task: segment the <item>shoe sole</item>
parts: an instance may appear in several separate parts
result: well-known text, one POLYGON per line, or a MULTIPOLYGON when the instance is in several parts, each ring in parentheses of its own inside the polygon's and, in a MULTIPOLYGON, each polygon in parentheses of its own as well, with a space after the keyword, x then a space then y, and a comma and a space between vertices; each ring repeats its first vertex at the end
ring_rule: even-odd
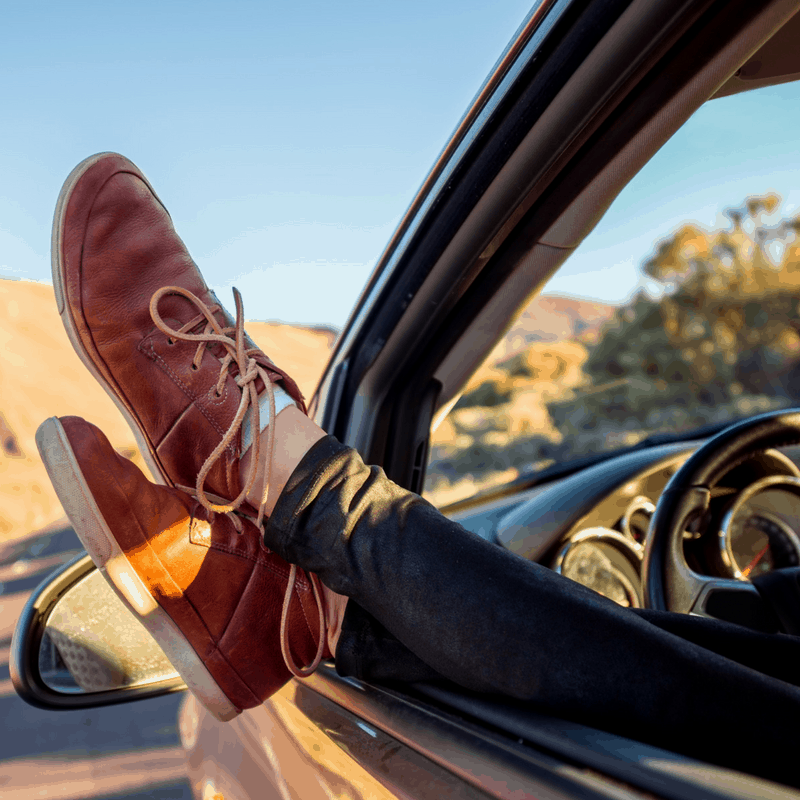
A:
MULTIPOLYGON (((164 485, 175 486, 161 465, 152 444, 142 428, 134 411, 98 368, 97 362, 87 350, 79 334, 68 303, 65 288, 65 267, 62 257, 62 235, 68 202, 74 188, 83 175, 97 163, 115 153, 104 152, 88 157, 74 168, 65 181, 58 198, 54 215, 51 243, 51 263, 53 283, 57 306, 69 340, 81 361, 106 392, 122 414, 132 431, 143 457, 155 480, 164 485)), ((144 182, 159 202, 161 202, 149 182, 139 173, 144 182)), ((178 486, 183 490, 194 494, 194 488, 178 486)))
POLYGON ((105 579, 117 595, 156 641, 189 688, 211 714, 221 721, 229 721, 241 712, 229 699, 181 631, 147 588, 117 543, 95 501, 59 419, 53 416, 40 425, 36 434, 37 446, 56 493, 80 540, 105 579))

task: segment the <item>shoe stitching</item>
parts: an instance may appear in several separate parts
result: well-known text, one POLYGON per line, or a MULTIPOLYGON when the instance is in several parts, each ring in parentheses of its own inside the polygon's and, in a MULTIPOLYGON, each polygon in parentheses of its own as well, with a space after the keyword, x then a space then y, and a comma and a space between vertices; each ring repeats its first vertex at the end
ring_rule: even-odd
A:
MULTIPOLYGON (((214 653, 218 654, 222 662, 230 671, 255 701, 254 708, 263 702, 258 696, 248 682, 230 660, 220 643, 225 637, 240 607, 238 604, 233 610, 219 637, 214 637, 209 633, 212 646, 205 659, 198 653, 203 664, 211 675, 218 687, 232 704, 238 708, 220 683, 210 664, 206 663, 214 653)), ((242 598, 255 575, 252 571, 242 592, 242 598)), ((197 653, 196 648, 186 639, 188 645, 197 653)), ((300 581, 296 581, 295 587, 296 589, 300 581)), ((300 600, 302 610, 302 598, 297 598, 300 600)), ((282 577, 288 578, 288 574, 282 577)), ((181 635, 186 638, 182 631, 181 635)), ((307 626, 308 621, 306 617, 307 626)), ((269 567, 273 571, 275 570, 269 567)))
MULTIPOLYGON (((230 623, 230 619, 219 639, 214 637, 206 624, 204 619, 189 597, 180 588, 165 565, 145 534, 134 508, 113 472, 109 471, 125 502, 133 513, 132 516, 138 528, 146 546, 169 580, 178 591, 180 600, 187 605, 204 630, 211 645, 211 653, 216 651, 227 666, 256 701, 256 706, 261 702, 247 682, 242 677, 219 646, 219 641, 230 623)), ((233 705, 237 707, 220 684, 207 662, 207 658, 203 658, 196 647, 188 637, 179 624, 159 600, 150 592, 151 596, 176 627, 186 644, 199 658, 203 666, 209 673, 219 689, 233 705)), ((98 441, 96 435, 93 431, 94 438, 98 441)))
MULTIPOLYGON (((197 397, 174 372, 160 355, 155 352, 154 346, 151 341, 150 346, 153 360, 160 362, 160 365, 185 394, 195 402, 203 415, 221 436, 225 436, 215 421, 208 415, 197 397)), ((149 191, 150 195, 159 203, 169 219, 169 214, 165 207, 144 177, 140 174, 129 169, 116 169, 103 183, 96 191, 89 214, 87 219, 91 217, 91 212, 99 196, 107 184, 118 175, 127 174, 142 182, 149 191)), ((153 549, 148 541, 138 517, 134 513, 134 518, 148 549, 154 556, 165 572, 169 580, 174 584, 174 581, 162 562, 153 549)), ((89 228, 88 223, 84 228, 79 261, 83 264, 86 237, 89 228)), ((191 602, 184 596, 186 602, 205 627, 204 623, 191 602)), ((123 491, 116 478, 113 478, 120 492, 123 491)), ((228 448, 235 455, 234 448, 230 444, 228 448)), ((142 343, 140 343, 138 349, 143 352, 142 343)), ((123 492, 127 505, 131 507, 129 502, 123 492)), ((271 365, 271 360, 265 358, 271 365)), ((206 632, 210 634, 206 627, 206 632)))
MULTIPOLYGON (((86 241, 95 206, 107 185, 119 175, 128 175, 143 184, 171 223, 172 219, 168 210, 146 178, 132 166, 119 167, 106 178, 96 190, 82 225, 83 231, 78 250, 77 261, 79 265, 79 289, 77 302, 72 296, 71 283, 67 279, 67 255, 63 232, 66 227, 67 213, 71 196, 65 200, 59 244, 59 259, 65 306, 65 311, 69 316, 74 326, 84 354, 95 366, 103 377, 103 382, 124 403, 135 420, 143 436, 149 442, 153 441, 114 377, 114 373, 102 357, 91 326, 86 319, 80 288, 84 278, 84 260, 86 249, 86 241), (88 337, 91 343, 91 350, 86 344, 84 337, 88 337)), ((90 170, 86 170, 71 188, 70 195, 74 192, 78 184, 90 170)), ((161 461, 153 445, 150 449, 153 458, 161 465, 161 461)))
MULTIPOLYGON (((227 352, 221 363, 216 389, 220 394, 229 376, 226 370, 234 363, 240 370, 234 381, 242 390, 242 398, 230 426, 198 472, 196 481, 197 501, 211 512, 232 514, 242 503, 253 485, 260 462, 260 438, 256 437, 252 463, 244 487, 233 501, 222 505, 211 503, 204 494, 205 481, 211 469, 226 450, 230 450, 234 442, 240 443, 241 427, 249 407, 254 408, 254 425, 258 430, 260 412, 255 381, 261 380, 268 396, 271 420, 276 416, 274 389, 269 371, 259 364, 254 355, 262 355, 258 348, 245 348, 244 313, 241 293, 234 289, 234 298, 236 302, 236 322, 233 329, 222 326, 213 315, 212 310, 200 298, 184 287, 167 285, 157 290, 151 298, 149 307, 152 320, 160 331, 173 339, 198 343, 192 365, 197 369, 210 342, 215 342, 223 346, 227 352), (158 309, 159 301, 167 295, 182 296, 194 305, 206 322, 204 332, 196 334, 189 331, 197 325, 194 319, 177 329, 172 328, 161 316, 158 309)), ((295 589, 297 566, 291 564, 281 614, 281 650, 287 667, 296 677, 306 677, 314 672, 320 661, 325 643, 326 616, 318 578, 311 573, 309 577, 319 611, 320 632, 317 652, 311 663, 303 667, 297 667, 290 650, 288 623, 288 609, 295 589)), ((275 446, 274 425, 268 427, 265 464, 266 470, 256 524, 257 529, 261 527, 268 503, 275 446)), ((150 348, 153 357, 188 397, 194 395, 156 351, 151 341, 150 348)), ((241 532, 243 526, 236 516, 231 516, 237 530, 241 532)))
MULTIPOLYGON (((215 420, 206 412, 201 398, 188 387, 183 382, 167 363, 160 354, 156 352, 153 342, 150 340, 146 345, 143 341, 138 348, 144 352, 143 347, 149 346, 152 360, 159 362, 163 369, 179 386, 185 395, 195 403, 198 409, 221 437, 224 436, 224 432, 215 420)), ((234 452, 230 444, 228 449, 234 452)))
MULTIPOLYGON (((267 560, 258 556, 254 556, 240 552, 228 545, 213 542, 209 545, 209 549, 233 555, 263 566, 275 575, 282 578, 288 578, 289 572, 283 572, 277 568, 267 560)), ((296 582, 303 590, 308 589, 309 585, 306 581, 299 577, 296 582)))
MULTIPOLYGON (((139 174, 129 169, 119 169, 111 174, 96 191, 87 215, 80 246, 79 264, 83 267, 86 239, 89 228, 89 221, 92 217, 92 213, 100 195, 111 180, 120 175, 130 175, 145 185, 166 214, 169 219, 171 218, 166 208, 145 179, 139 174)), ((181 589, 176 583, 156 552, 151 546, 146 536, 136 513, 131 514, 135 521, 146 546, 153 555, 172 584, 179 590, 181 589)), ((155 360, 160 361, 167 372, 181 387, 185 394, 192 394, 179 378, 169 367, 160 355, 156 353, 151 340, 150 345, 155 360)), ((205 630, 210 640, 217 646, 215 641, 198 611, 187 597, 181 591, 180 595, 188 605, 205 630)), ((86 320, 81 305, 81 315, 86 329, 99 356, 99 351, 95 342, 91 328, 86 320)), ((130 509, 134 510, 115 475, 111 473, 112 478, 123 498, 130 509)), ((223 434, 216 422, 207 415, 202 407, 198 402, 199 409, 218 433, 223 434)), ((153 597, 156 602, 172 620, 172 618, 157 599, 153 597)), ((194 648, 181 630, 181 634, 189 646, 194 650, 194 648)), ((97 434, 93 432, 94 439, 100 444, 97 434)), ((72 310, 72 304, 68 302, 65 305, 72 310)), ((142 348, 143 342, 136 348, 143 352, 142 348)), ((62 272, 66 272, 66 265, 64 265, 62 272)), ((64 279, 65 289, 68 282, 64 279)), ((96 358, 91 360, 96 363, 96 358)))
POLYGON ((228 632, 233 620, 242 609, 244 605, 243 599, 247 593, 258 572, 258 564, 252 566, 246 578, 243 583, 241 590, 235 604, 231 608, 229 616, 221 627, 220 634, 215 640, 215 645, 218 649, 220 643, 228 632))
MULTIPOLYGON (((256 701, 256 706, 263 702, 255 693, 248 683, 233 665, 220 645, 220 643, 227 633, 239 609, 238 604, 225 626, 222 633, 218 639, 213 641, 214 646, 212 652, 216 651, 224 662, 245 688, 253 697, 256 701)), ((248 579, 242 595, 243 597, 250 583, 254 578, 254 571, 248 579)))
MULTIPOLYGON (((202 402, 208 406, 223 406, 227 400, 230 388, 226 381, 223 392, 217 395, 216 388, 216 384, 212 385, 206 394, 204 399, 184 384, 176 375, 175 379, 180 382, 182 388, 186 389, 186 393, 190 393, 193 399, 198 403, 202 402)), ((156 353, 153 337, 146 339, 153 355, 159 358, 163 361, 163 357, 156 353)), ((221 432, 221 428, 217 428, 217 432, 221 432)))
MULTIPOLYGON (((220 646, 218 641, 213 640, 213 646, 208 656, 209 658, 215 652, 219 654, 220 658, 237 679, 244 688, 255 701, 252 707, 256 707, 263 702, 255 693, 248 683, 234 666, 220 646)), ((203 658, 204 665, 211 675, 220 690, 234 706, 238 708, 238 706, 228 695, 219 683, 217 678, 203 658)), ((245 709, 239 709, 241 712, 245 709)))
MULTIPOLYGON (((234 362, 239 372, 234 381, 242 390, 241 401, 229 428, 197 473, 196 488, 198 501, 211 512, 232 514, 242 503, 254 484, 261 454, 260 438, 256 436, 252 461, 245 484, 238 496, 230 502, 222 505, 211 503, 204 494, 204 487, 207 476, 223 453, 235 442, 241 442, 241 427, 248 409, 253 408, 255 428, 259 430, 260 409, 256 386, 260 378, 267 393, 271 420, 277 416, 273 382, 268 370, 259 364, 255 357, 262 354, 258 348, 245 348, 244 311, 241 292, 233 290, 236 307, 236 322, 233 329, 221 325, 211 310, 200 298, 184 287, 167 285, 157 290, 151 298, 149 307, 152 320, 160 331, 173 339, 198 343, 192 365, 197 368, 209 343, 215 342, 223 346, 228 353, 221 362, 216 391, 220 393, 228 377, 227 370, 234 362), (204 331, 198 334, 188 332, 196 326, 194 319, 177 329, 171 328, 158 311, 159 301, 167 295, 180 295, 194 305, 207 322, 204 331)), ((298 668, 291 653, 288 623, 288 611, 295 588, 297 568, 293 563, 290 568, 281 614, 281 649, 286 665, 294 676, 302 678, 312 674, 320 662, 325 644, 326 615, 319 580, 312 573, 309 577, 319 611, 320 630, 316 655, 310 664, 298 668)), ((267 427, 267 438, 261 499, 255 524, 258 529, 262 526, 271 488, 271 477, 275 448, 275 425, 267 427)), ((180 386, 184 385, 167 366, 163 358, 157 357, 180 386)), ((238 531, 243 530, 237 517, 232 517, 238 531)))
MULTIPOLYGON (((223 544, 219 542, 209 541, 208 546, 201 543, 194 543, 201 546, 205 546, 213 550, 233 555, 263 566, 274 575, 280 578, 288 578, 289 570, 283 571, 274 565, 270 559, 267 559, 260 555, 255 556, 244 553, 228 545, 223 544)), ((296 585, 305 592, 310 588, 310 584, 305 578, 298 575, 296 581, 296 585)))
MULTIPOLYGON (((261 379, 269 400, 271 418, 276 415, 273 380, 255 358, 263 353, 257 348, 244 348, 245 340, 243 303, 240 292, 233 290, 237 310, 235 327, 223 326, 213 315, 212 309, 187 288, 166 285, 157 290, 150 299, 150 316, 158 329, 173 339, 197 343, 193 365, 197 368, 207 346, 212 342, 222 345, 227 352, 221 363, 216 389, 220 394, 228 377, 227 370, 233 363, 240 370, 234 381, 242 390, 241 400, 230 426, 198 472, 196 483, 197 500, 210 511, 230 513, 239 507, 254 484, 261 453, 260 440, 256 438, 253 459, 244 486, 235 499, 223 505, 211 503, 204 493, 205 480, 226 449, 235 457, 238 453, 231 448, 240 445, 239 432, 248 409, 254 408, 257 429, 260 414, 255 381, 261 379), (159 301, 168 295, 182 296, 192 304, 201 314, 176 330, 170 327, 158 311, 159 301), (189 333, 204 317, 207 324, 200 334, 189 333)), ((275 443, 273 425, 268 430, 265 465, 266 471, 256 524, 261 527, 269 497, 270 481, 275 443)))
POLYGON ((207 400, 205 402, 211 406, 218 406, 223 405, 227 400, 229 389, 227 381, 223 392, 217 396, 216 391, 216 386, 212 385, 209 390, 206 396, 207 400), (212 396, 218 399, 212 400, 212 396))

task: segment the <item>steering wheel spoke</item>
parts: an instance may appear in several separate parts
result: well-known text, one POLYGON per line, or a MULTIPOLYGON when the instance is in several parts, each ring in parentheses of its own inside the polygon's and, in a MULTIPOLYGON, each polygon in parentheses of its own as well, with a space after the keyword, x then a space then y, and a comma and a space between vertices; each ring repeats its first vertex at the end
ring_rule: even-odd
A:
POLYGON ((762 599, 756 588, 749 582, 731 579, 701 576, 695 576, 700 579, 695 584, 696 593, 691 605, 687 612, 695 615, 735 621, 734 614, 736 610, 762 604, 762 599))
POLYGON ((699 615, 739 623, 758 630, 775 630, 775 617, 770 607, 753 584, 745 580, 699 575, 688 566, 683 550, 684 533, 708 510, 712 490, 724 474, 756 452, 800 442, 800 412, 795 410, 768 413, 733 424, 699 448, 674 475, 659 499, 649 530, 643 567, 643 585, 646 605, 651 608, 699 615))
POLYGON ((732 579, 707 578, 689 613, 700 616, 708 617, 742 625, 751 629, 774 634, 780 629, 780 623, 769 603, 751 582, 732 579))

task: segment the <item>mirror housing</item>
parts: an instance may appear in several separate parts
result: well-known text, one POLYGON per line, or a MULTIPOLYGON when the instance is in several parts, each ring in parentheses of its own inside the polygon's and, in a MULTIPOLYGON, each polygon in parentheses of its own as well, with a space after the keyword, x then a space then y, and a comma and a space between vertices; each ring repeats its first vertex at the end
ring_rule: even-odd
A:
POLYGON ((17 621, 12 639, 9 665, 13 685, 19 695, 30 704, 42 708, 60 710, 96 707, 148 698, 186 689, 185 684, 152 637, 122 603, 97 569, 88 555, 79 555, 46 579, 33 591, 17 621))

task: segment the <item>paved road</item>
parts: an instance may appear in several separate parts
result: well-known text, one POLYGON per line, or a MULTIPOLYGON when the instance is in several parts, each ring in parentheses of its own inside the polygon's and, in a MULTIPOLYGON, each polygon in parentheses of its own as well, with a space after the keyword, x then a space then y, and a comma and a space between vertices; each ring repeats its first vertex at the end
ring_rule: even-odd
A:
POLYGON ((65 526, 52 528, 48 532, 0 547, 0 800, 87 800, 94 798, 111 800, 192 800, 177 729, 177 712, 184 695, 176 694, 133 703, 80 711, 46 711, 28 705, 16 695, 10 681, 8 663, 10 642, 15 621, 29 594, 51 572, 83 550, 72 529, 65 526))

